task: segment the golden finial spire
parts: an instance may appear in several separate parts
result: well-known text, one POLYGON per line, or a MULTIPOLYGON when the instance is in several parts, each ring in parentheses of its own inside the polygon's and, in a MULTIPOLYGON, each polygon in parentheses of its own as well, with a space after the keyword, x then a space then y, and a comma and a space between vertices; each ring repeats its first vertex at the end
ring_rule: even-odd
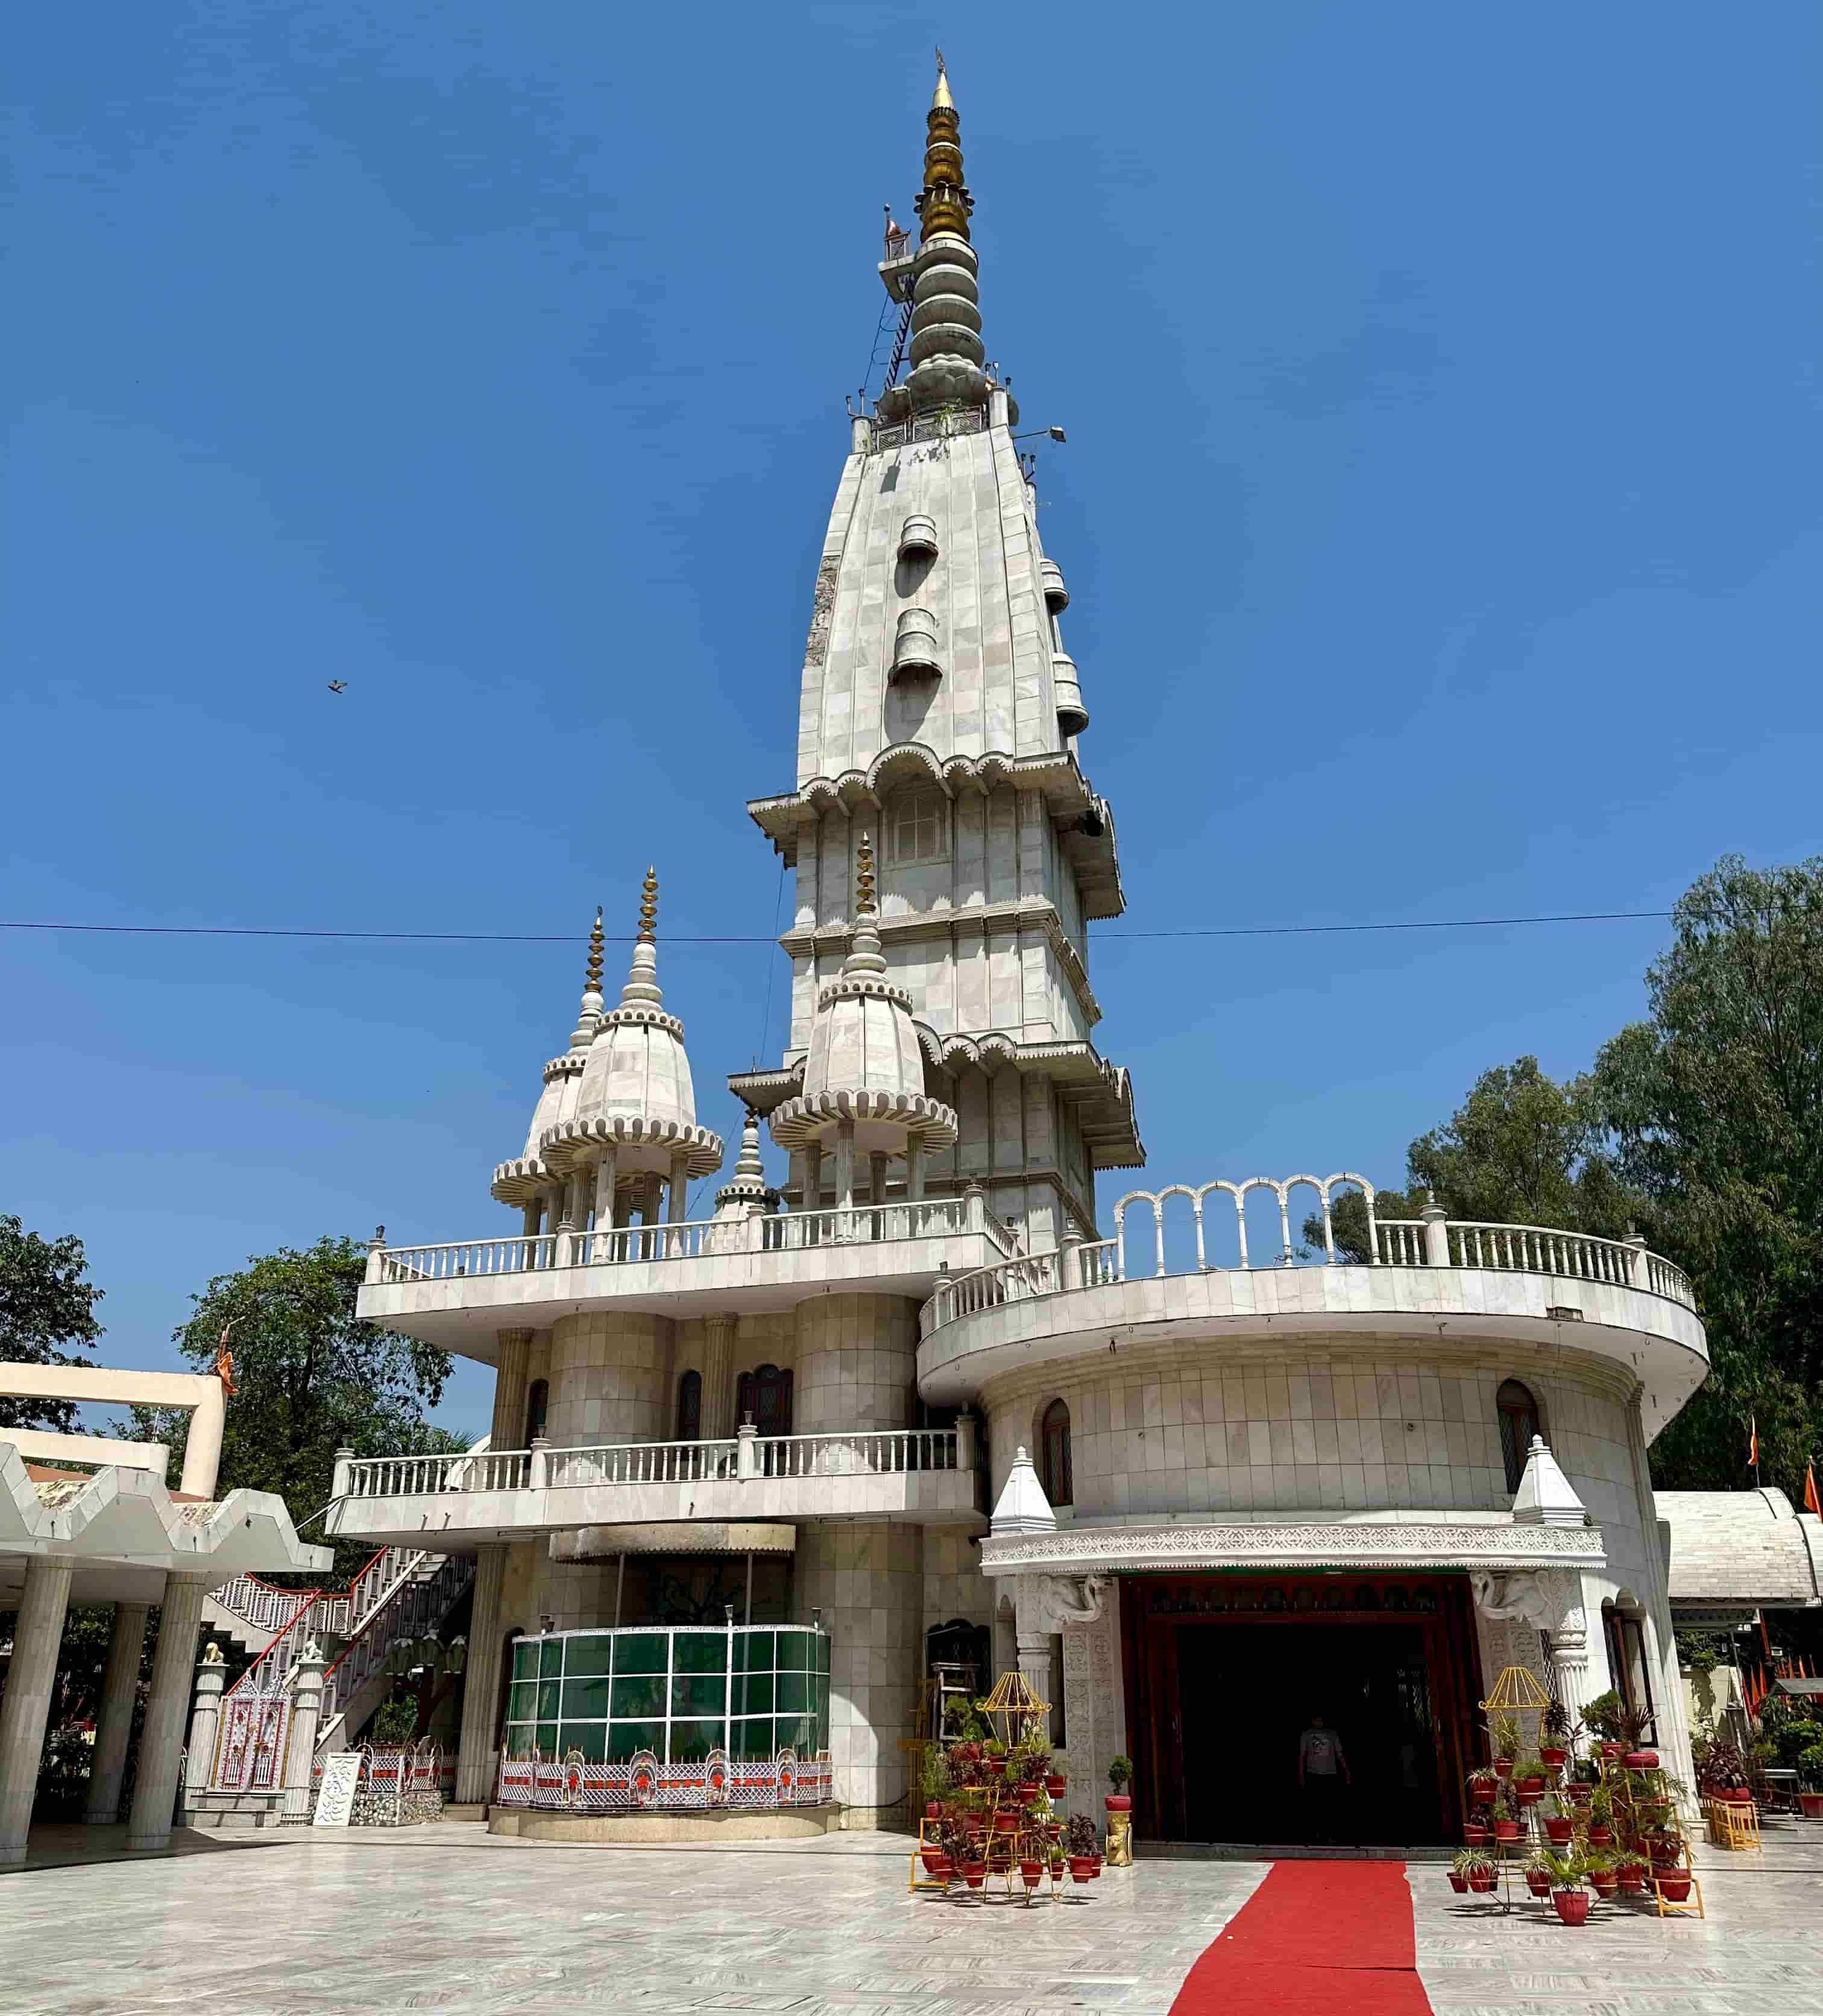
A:
POLYGON ((585 979, 586 991, 599 993, 603 976, 603 908, 599 905, 590 936, 585 979))
POLYGON ((940 49, 937 52, 938 75, 927 121, 928 134, 923 189, 916 202, 922 222, 921 243, 940 232, 952 232, 966 241, 969 237, 967 218, 973 203, 964 185, 958 117, 940 49))
POLYGON ((936 50, 937 77, 932 99, 932 109, 946 109, 953 112, 955 109, 948 81, 945 62, 942 50, 939 46, 936 50))
POLYGON ((876 913, 874 868, 871 840, 864 832, 859 840, 857 849, 857 916, 872 916, 876 913))
POLYGON ((655 926, 658 907, 658 881, 654 867, 649 866, 643 887, 639 928, 636 936, 637 941, 655 941, 655 926))

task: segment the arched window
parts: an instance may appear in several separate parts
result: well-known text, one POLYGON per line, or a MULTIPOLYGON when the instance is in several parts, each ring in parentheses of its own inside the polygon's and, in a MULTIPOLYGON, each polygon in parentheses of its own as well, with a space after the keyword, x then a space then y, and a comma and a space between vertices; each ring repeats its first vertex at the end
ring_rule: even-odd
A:
POLYGON ((693 1369, 685 1371, 680 1381, 678 1392, 676 1435, 678 1441, 694 1441, 701 1438, 702 1383, 701 1373, 693 1369))
POLYGON ((528 1391, 525 1445, 545 1435, 549 1408, 549 1384, 547 1381, 541 1379, 532 1382, 528 1391))
POLYGON ((948 801, 942 790, 934 787, 917 787, 900 790, 891 801, 888 815, 890 859, 896 863, 946 859, 949 852, 948 801))
POLYGON ((1045 1409, 1040 1422, 1040 1481, 1053 1507, 1073 1504, 1069 1412, 1066 1403, 1060 1398, 1050 1403, 1045 1409))
POLYGON ((1540 1419, 1537 1403, 1530 1391, 1518 1381, 1508 1380, 1499 1387, 1496 1397, 1508 1492, 1516 1493, 1523 1475, 1531 1442, 1540 1432, 1540 1419))
POLYGON ((787 1435, 791 1432, 792 1373, 766 1363, 752 1371, 742 1373, 738 1382, 737 1399, 737 1424, 752 1418, 761 1437, 787 1435))

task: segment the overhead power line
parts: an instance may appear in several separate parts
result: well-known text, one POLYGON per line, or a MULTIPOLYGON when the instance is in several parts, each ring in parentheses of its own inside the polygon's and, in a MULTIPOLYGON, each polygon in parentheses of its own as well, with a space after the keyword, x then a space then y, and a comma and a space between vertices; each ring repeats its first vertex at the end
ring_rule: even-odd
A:
MULTIPOLYGON (((395 942, 577 945, 587 935, 580 931, 556 934, 450 932, 333 928, 107 923, 70 920, 0 920, 0 931, 171 937, 219 937, 395 942)), ((1667 909, 1595 913, 1574 913, 1324 923, 1236 925, 1097 932, 1096 942, 1356 934, 1666 920, 1677 913, 1667 909)), ((754 934, 699 934, 666 932, 665 941, 674 945, 765 945, 776 942, 776 937, 754 934)), ((633 937, 607 935, 604 943, 632 944, 633 937)))

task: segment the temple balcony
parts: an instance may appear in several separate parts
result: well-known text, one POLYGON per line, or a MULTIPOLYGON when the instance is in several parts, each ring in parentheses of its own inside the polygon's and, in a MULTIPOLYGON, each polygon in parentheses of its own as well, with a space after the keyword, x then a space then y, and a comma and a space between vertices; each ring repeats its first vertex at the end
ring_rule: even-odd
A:
POLYGON ((787 1308, 826 1289, 924 1298, 944 1273, 971 1273, 1015 1253, 1018 1244, 974 1187, 964 1195, 840 1208, 411 1246, 372 1247, 358 1309, 361 1317, 470 1357, 493 1363, 499 1327, 539 1326, 607 1302, 629 1311, 681 1318, 734 1307, 745 1312, 787 1308))
POLYGON ((919 1391, 936 1406, 965 1402, 999 1373, 1106 1352, 1111 1345, 1187 1341, 1220 1346, 1326 1337, 1523 1341, 1601 1356, 1627 1367, 1641 1382, 1641 1407, 1648 1441, 1699 1385, 1709 1367, 1706 1336, 1688 1277, 1636 1238, 1616 1240, 1534 1226, 1450 1220, 1435 1208, 1419 1220, 1376 1219, 1371 1187, 1354 1176, 1299 1177, 1130 1193, 1115 1207, 1115 1237, 1003 1260, 939 1284, 921 1311, 919 1391), (1337 1246, 1332 1208, 1351 1190, 1365 1200, 1365 1258, 1349 1258, 1337 1246), (1306 1190, 1311 1220, 1321 1215, 1321 1241, 1295 1242, 1292 1228, 1307 1208, 1292 1199, 1306 1190), (1271 1255, 1263 1264, 1248 1255, 1248 1199, 1255 1201, 1254 1244, 1271 1255), (1238 1265, 1225 1265, 1213 1248, 1232 1242, 1238 1265), (1216 1199, 1220 1222, 1205 1223, 1205 1205, 1216 1199))
POLYGON ((330 1538, 396 1541, 447 1550, 586 1527, 894 1518, 983 1531, 973 1420, 966 1417, 956 1428, 864 1431, 806 1435, 762 1436, 745 1427, 735 1438, 557 1448, 539 1441, 527 1450, 366 1459, 338 1457, 326 1531, 330 1538))

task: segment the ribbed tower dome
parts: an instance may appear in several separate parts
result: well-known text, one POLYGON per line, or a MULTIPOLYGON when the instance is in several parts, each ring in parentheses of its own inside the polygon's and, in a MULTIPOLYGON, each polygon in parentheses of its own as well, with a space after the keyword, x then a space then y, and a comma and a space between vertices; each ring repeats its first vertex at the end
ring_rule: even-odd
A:
POLYGON ((643 889, 639 924, 629 971, 618 1006, 598 1016, 578 1088, 570 1104, 539 1136, 538 1153, 560 1172, 598 1159, 608 1143, 616 1145, 618 1176, 645 1174, 676 1176, 679 1155, 692 1178, 711 1174, 721 1165, 724 1147, 719 1137, 696 1123, 693 1081, 681 1020, 665 1012, 658 980, 656 953, 657 877, 649 868, 643 889))
POLYGON ((585 981, 577 1024, 567 1051, 547 1062, 543 1069, 543 1088, 535 1109, 523 1154, 519 1158, 495 1166, 490 1193, 500 1202, 521 1207, 541 1201, 559 1180, 557 1172, 544 1160, 540 1147, 546 1136, 573 1116, 590 1047, 604 1004, 600 988, 603 955, 602 912, 599 906, 591 932, 585 981))
POLYGON ((821 988, 810 1034, 802 1094, 776 1109, 770 1121, 774 1140, 789 1150, 819 1142, 852 1122, 855 1148, 869 1153, 903 1154, 913 1133, 928 1147, 945 1147, 957 1138, 954 1111, 925 1094, 921 1049, 913 1021, 911 995, 888 981, 877 931, 872 843, 864 836, 858 845, 856 921, 850 950, 838 977, 821 988))

